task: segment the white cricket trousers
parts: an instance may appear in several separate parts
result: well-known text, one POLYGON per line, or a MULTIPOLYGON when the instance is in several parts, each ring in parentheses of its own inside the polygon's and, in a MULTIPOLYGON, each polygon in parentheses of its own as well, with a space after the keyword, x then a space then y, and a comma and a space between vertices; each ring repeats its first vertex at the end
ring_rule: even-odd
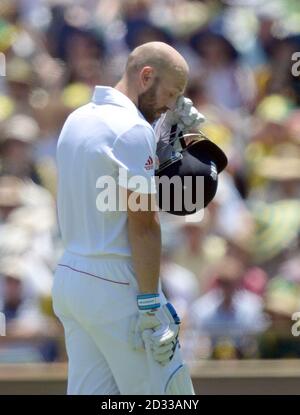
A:
MULTIPOLYGON (((145 395, 149 393, 149 369, 145 352, 132 350, 128 342, 129 329, 132 318, 137 312, 136 296, 138 288, 131 261, 112 256, 93 259, 89 259, 65 253, 60 260, 55 273, 52 292, 54 312, 63 324, 68 358, 68 386, 67 393, 71 395, 85 394, 106 395, 130 394, 135 395, 145 395)), ((167 301, 161 292, 162 304, 167 301)))

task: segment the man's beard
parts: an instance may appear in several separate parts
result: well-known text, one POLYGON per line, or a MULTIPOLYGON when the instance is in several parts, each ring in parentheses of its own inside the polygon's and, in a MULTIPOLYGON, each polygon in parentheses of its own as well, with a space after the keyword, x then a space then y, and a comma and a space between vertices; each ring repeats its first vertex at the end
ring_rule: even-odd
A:
POLYGON ((157 91, 159 83, 156 79, 153 84, 147 91, 143 93, 138 96, 138 104, 137 106, 139 110, 143 115, 146 120, 151 124, 160 116, 157 113, 157 108, 155 108, 156 104, 156 99, 157 91))

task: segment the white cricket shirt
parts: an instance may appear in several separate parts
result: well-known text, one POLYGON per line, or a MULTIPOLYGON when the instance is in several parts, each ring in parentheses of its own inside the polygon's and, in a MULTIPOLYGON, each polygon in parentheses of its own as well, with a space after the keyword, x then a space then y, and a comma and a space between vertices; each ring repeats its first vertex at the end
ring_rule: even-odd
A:
MULTIPOLYGON (((66 251, 74 254, 92 257, 104 255, 115 255, 127 257, 131 256, 127 232, 127 210, 120 211, 118 206, 118 183, 123 187, 143 193, 155 193, 154 164, 156 149, 156 141, 153 129, 130 99, 113 87, 96 86, 92 100, 90 103, 76 110, 69 116, 64 125, 58 141, 57 150, 58 178, 58 216, 62 239, 66 251), (108 181, 116 184, 116 210, 104 195, 108 188, 108 181), (136 184, 129 180, 137 176, 143 179, 137 190, 136 184)), ((113 201, 111 190, 112 186, 109 191, 109 200, 113 201)))

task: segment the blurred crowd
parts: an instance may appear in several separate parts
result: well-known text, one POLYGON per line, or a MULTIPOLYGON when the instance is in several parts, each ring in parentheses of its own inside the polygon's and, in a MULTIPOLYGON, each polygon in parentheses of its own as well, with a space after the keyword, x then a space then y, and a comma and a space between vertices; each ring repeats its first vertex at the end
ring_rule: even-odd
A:
POLYGON ((55 150, 58 136, 65 119, 73 110, 89 101, 94 85, 114 85, 119 79, 130 51, 141 43, 156 40, 167 42, 180 51, 190 65, 190 80, 186 94, 206 117, 203 132, 224 150, 229 160, 228 168, 221 174, 217 196, 202 215, 185 220, 161 213, 163 241, 162 282, 164 291, 182 318, 181 340, 183 352, 188 360, 207 359, 274 358, 300 357, 300 337, 292 334, 293 316, 300 308, 300 77, 292 74, 292 54, 300 50, 300 3, 295 0, 31 0, 0 0, 0 56, 5 58, 5 76, 0 76, 0 310, 6 317, 6 337, 0 337, 0 362, 28 362, 61 360, 65 358, 62 329, 51 309, 51 285, 56 262, 62 251, 55 208, 56 178, 55 150))

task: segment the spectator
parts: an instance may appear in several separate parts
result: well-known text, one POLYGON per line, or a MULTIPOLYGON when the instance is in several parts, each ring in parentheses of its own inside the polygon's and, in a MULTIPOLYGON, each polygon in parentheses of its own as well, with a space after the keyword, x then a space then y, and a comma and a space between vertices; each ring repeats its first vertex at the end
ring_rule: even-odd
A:
POLYGON ((34 141, 38 138, 39 128, 35 120, 27 116, 19 114, 21 115, 15 115, 7 120, 3 128, 0 152, 2 160, 2 168, 1 175, 13 175, 22 178, 31 178, 35 183, 40 184, 40 180, 33 162, 32 145, 34 141))
POLYGON ((0 310, 4 314, 6 323, 6 335, 5 342, 1 344, 0 353, 0 361, 9 362, 50 361, 55 360, 57 353, 57 348, 55 342, 51 339, 57 332, 57 328, 54 322, 46 318, 39 309, 38 298, 33 293, 26 277, 26 269, 22 261, 19 257, 7 257, 2 259, 0 263, 1 287, 1 299, 0 310))
POLYGON ((268 314, 270 320, 270 324, 267 331, 261 334, 259 338, 259 356, 262 358, 269 358, 273 359, 284 358, 300 358, 300 347, 299 338, 293 335, 291 328, 292 324, 291 323, 293 314, 299 311, 300 301, 300 293, 299 286, 292 282, 286 280, 281 277, 277 277, 270 281, 267 288, 265 298, 265 309, 268 314))
POLYGON ((241 287, 241 281, 243 276, 244 270, 243 264, 236 258, 232 257, 227 257, 219 264, 214 287, 196 301, 191 307, 190 312, 191 324, 200 336, 199 342, 201 342, 201 337, 208 337, 211 343, 210 352, 211 357, 216 358, 234 358, 245 357, 254 353, 252 339, 255 335, 265 329, 265 320, 263 314, 263 304, 261 298, 241 287))
POLYGON ((195 35, 192 41, 196 50, 202 59, 203 67, 203 83, 208 97, 213 104, 232 110, 236 110, 242 108, 251 108, 253 104, 255 96, 255 84, 253 75, 250 70, 245 67, 238 62, 238 53, 228 39, 222 34, 216 33, 208 29, 206 32, 195 35))

